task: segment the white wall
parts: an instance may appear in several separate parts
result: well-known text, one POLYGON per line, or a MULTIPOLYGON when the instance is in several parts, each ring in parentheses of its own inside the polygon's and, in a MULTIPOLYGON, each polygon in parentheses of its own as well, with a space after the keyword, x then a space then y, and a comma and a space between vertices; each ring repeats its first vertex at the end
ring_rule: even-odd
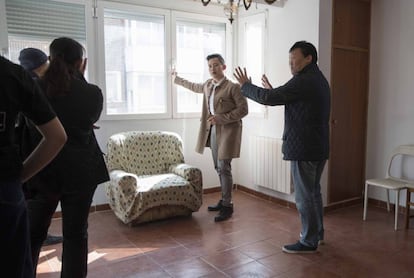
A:
MULTIPOLYGON (((402 144, 414 144, 414 92, 413 73, 414 57, 412 47, 414 43, 414 1, 408 0, 396 0, 392 1, 382 0, 374 0, 372 4, 371 26, 370 81, 368 119, 366 174, 367 178, 384 176, 391 151, 396 146, 402 144)), ((375 190, 369 191, 369 197, 382 200, 387 200, 384 191, 375 190)), ((407 175, 414 175, 414 163, 413 162, 407 175)), ((406 200, 403 196, 401 203, 406 200)))
MULTIPOLYGON (((319 48, 318 46, 319 61, 318 63, 321 70, 324 74, 330 84, 331 69, 332 29, 332 0, 320 0, 319 7, 320 7, 319 14, 319 48)), ((327 195, 328 177, 329 161, 325 164, 325 168, 321 178, 321 187, 323 202, 325 205, 327 202, 327 195)))

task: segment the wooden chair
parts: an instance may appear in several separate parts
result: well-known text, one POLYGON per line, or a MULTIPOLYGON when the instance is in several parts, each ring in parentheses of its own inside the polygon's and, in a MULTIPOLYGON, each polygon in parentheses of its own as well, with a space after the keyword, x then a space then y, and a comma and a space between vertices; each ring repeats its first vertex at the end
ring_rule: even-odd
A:
MULTIPOLYGON (((401 190, 407 189, 408 185, 414 183, 414 181, 404 178, 395 176, 391 170, 394 164, 396 156, 414 156, 414 145, 401 145, 394 149, 389 162, 388 167, 387 173, 385 178, 367 179, 365 183, 364 204, 363 216, 363 220, 367 220, 366 219, 368 200, 368 190, 369 186, 374 186, 386 189, 387 197, 387 210, 390 211, 389 196, 389 190, 395 190, 395 218, 394 229, 397 230, 398 224, 398 218, 399 196, 401 190)), ((408 225, 408 220, 409 216, 406 216, 406 228, 408 225)), ((409 214, 409 208, 407 204, 407 214, 409 214)), ((414 202, 409 204, 414 205, 414 202)), ((413 192, 414 190, 414 185, 413 186, 413 192)))

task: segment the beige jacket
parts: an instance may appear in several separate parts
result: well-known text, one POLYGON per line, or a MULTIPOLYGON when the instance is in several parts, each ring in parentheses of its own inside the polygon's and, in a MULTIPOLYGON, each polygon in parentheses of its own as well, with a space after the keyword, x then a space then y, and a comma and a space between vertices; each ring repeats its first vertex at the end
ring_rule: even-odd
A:
MULTIPOLYGON (((240 154, 242 130, 242 118, 248 114, 248 107, 246 98, 241 93, 239 84, 234 83, 225 78, 215 90, 214 97, 214 111, 216 122, 216 127, 218 150, 218 159, 225 159, 238 158, 240 154)), ((212 91, 213 85, 211 78, 204 83, 193 83, 177 76, 174 81, 175 84, 180 85, 196 93, 204 94, 201 120, 196 151, 202 154, 205 147, 210 147, 209 137, 211 125, 207 120, 210 115, 209 108, 209 97, 212 91)))

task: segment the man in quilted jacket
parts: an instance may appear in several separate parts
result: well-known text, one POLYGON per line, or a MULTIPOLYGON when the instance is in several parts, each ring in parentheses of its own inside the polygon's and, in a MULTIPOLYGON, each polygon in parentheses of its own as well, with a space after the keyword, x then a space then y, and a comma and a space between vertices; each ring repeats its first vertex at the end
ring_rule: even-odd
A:
POLYGON ((293 77, 285 84, 277 88, 273 88, 264 74, 262 78, 262 84, 264 88, 257 87, 250 82, 246 69, 236 68, 234 75, 241 85, 242 94, 255 101, 267 105, 285 105, 285 120, 282 150, 285 160, 291 160, 291 170, 295 191, 296 206, 300 214, 302 225, 299 241, 295 244, 285 245, 283 251, 289 253, 312 253, 317 251, 318 243, 324 238, 323 217, 323 208, 320 185, 320 178, 329 153, 329 124, 330 102, 330 91, 329 84, 317 65, 317 50, 311 43, 304 41, 298 41, 289 50, 289 63, 293 77))

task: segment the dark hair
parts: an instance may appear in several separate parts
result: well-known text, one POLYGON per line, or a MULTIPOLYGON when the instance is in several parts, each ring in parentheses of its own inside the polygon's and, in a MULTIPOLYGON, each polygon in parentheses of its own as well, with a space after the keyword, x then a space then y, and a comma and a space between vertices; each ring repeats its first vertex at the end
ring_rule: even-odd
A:
POLYGON ((214 58, 218 58, 219 62, 223 65, 225 65, 225 61, 223 57, 219 54, 215 53, 216 54, 211 54, 206 57, 207 62, 208 61, 214 58))
POLYGON ((78 62, 83 58, 84 48, 80 43, 70 38, 65 37, 61 37, 54 40, 49 46, 50 60, 50 64, 48 69, 45 74, 43 79, 46 85, 46 92, 48 96, 54 96, 68 94, 71 80, 79 73, 79 69, 76 67, 78 62))
POLYGON ((304 56, 305 57, 309 56, 310 55, 312 56, 312 60, 311 63, 315 63, 316 64, 318 59, 317 52, 317 51, 314 45, 306 41, 299 41, 295 43, 294 44, 291 48, 290 47, 289 53, 293 51, 294 49, 298 49, 299 48, 304 56))

